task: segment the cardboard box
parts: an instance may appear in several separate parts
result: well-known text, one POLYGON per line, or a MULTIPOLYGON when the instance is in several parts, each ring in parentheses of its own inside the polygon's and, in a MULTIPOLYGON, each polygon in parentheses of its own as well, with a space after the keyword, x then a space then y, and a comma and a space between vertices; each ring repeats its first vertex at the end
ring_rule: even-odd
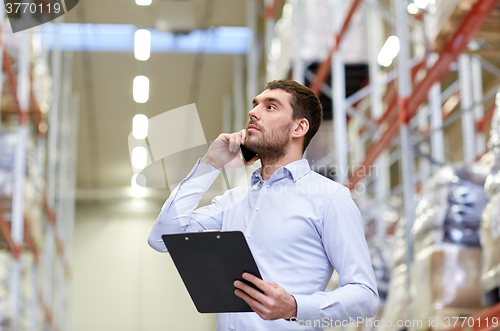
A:
POLYGON ((481 297, 482 293, 480 285, 482 264, 481 259, 481 249, 463 247, 450 244, 443 244, 423 250, 416 255, 412 270, 411 292, 414 300, 414 314, 413 318, 425 321, 440 311, 447 309, 459 309, 476 310, 481 308, 481 297))

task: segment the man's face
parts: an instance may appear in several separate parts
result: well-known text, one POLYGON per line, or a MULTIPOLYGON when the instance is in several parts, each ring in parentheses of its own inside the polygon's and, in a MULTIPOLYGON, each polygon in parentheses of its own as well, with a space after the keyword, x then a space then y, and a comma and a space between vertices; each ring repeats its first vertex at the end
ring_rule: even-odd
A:
POLYGON ((277 89, 266 90, 256 97, 253 101, 253 108, 249 113, 250 120, 247 126, 245 142, 246 147, 259 154, 261 158, 278 159, 282 157, 286 152, 286 147, 290 144, 291 138, 291 130, 293 123, 293 110, 290 103, 292 95, 284 90, 277 89))

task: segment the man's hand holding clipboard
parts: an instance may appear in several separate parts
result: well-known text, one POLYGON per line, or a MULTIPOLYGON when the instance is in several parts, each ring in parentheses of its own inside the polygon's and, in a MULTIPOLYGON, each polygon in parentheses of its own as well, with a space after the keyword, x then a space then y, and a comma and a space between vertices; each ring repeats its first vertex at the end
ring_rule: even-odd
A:
POLYGON ((297 316, 297 306, 294 297, 287 292, 280 286, 274 282, 265 281, 249 273, 244 273, 242 278, 254 285, 263 292, 261 292, 241 281, 235 281, 234 286, 236 287, 235 294, 241 298, 264 320, 274 320, 282 318, 286 319, 290 319, 297 316))

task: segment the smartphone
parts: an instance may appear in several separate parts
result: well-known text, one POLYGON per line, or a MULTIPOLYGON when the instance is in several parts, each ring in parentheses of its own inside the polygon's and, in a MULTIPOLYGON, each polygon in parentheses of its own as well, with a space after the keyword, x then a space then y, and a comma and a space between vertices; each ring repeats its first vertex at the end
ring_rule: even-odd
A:
POLYGON ((257 153, 249 149, 244 145, 240 145, 240 148, 245 162, 249 162, 253 157, 257 155, 257 153))

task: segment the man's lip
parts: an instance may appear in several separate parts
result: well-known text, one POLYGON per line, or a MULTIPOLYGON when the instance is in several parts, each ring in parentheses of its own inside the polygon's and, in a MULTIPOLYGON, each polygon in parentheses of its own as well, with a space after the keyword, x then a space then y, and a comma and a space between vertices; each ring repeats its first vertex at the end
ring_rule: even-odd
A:
POLYGON ((249 125, 247 129, 247 131, 251 131, 249 130, 256 131, 260 131, 256 126, 250 125, 249 125))

